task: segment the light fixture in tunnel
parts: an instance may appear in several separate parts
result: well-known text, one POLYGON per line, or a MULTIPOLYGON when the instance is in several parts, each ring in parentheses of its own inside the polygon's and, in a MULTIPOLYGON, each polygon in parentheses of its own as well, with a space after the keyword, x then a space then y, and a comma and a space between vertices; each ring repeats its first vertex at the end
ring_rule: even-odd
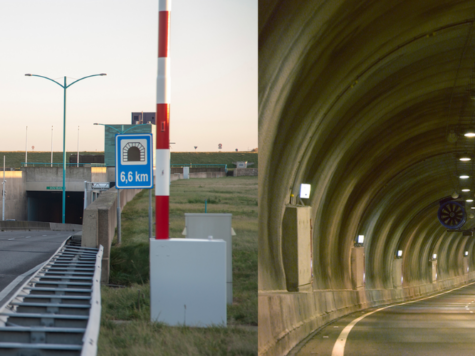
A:
POLYGON ((475 137, 475 130, 471 130, 467 131, 464 135, 466 137, 471 138, 475 137))
POLYGON ((465 175, 460 175, 459 178, 462 179, 467 179, 471 176, 465 175))
POLYGON ((300 187, 300 198, 303 199, 307 199, 310 197, 311 185, 309 184, 301 184, 300 187))
POLYGON ((464 155, 464 156, 459 157, 459 160, 463 162, 466 162, 471 160, 472 159, 468 156, 464 155))
POLYGON ((402 257, 403 251, 402 250, 398 250, 397 253, 397 257, 400 258, 402 257))
POLYGON ((468 251, 465 251, 464 254, 464 256, 468 256, 468 251))
POLYGON ((473 199, 467 199, 466 202, 471 203, 473 202, 473 199))
POLYGON ((465 192, 470 192, 470 189, 468 188, 464 188, 460 191, 465 192))
POLYGON ((437 258, 437 254, 434 253, 432 256, 432 260, 436 260, 437 258))
POLYGON ((356 244, 358 245, 362 245, 364 242, 364 235, 358 235, 356 240, 356 244))

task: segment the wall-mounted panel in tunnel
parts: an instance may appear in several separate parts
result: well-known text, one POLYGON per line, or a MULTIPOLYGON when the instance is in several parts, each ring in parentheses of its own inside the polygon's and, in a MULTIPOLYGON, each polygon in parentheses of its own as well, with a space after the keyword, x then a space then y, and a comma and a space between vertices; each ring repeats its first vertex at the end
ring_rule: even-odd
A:
POLYGON ((312 275, 311 269, 312 263, 311 222, 310 218, 311 212, 311 207, 307 206, 292 206, 288 205, 286 209, 283 220, 282 228, 285 239, 283 240, 282 251, 286 276, 287 289, 290 291, 301 291, 311 289, 312 275))
MULTIPOLYGON (((49 192, 37 191, 27 191, 28 217, 28 221, 37 221, 62 223, 62 192, 60 191, 49 192)), ((72 224, 82 224, 84 201, 84 192, 66 192, 66 211, 65 222, 72 224)))

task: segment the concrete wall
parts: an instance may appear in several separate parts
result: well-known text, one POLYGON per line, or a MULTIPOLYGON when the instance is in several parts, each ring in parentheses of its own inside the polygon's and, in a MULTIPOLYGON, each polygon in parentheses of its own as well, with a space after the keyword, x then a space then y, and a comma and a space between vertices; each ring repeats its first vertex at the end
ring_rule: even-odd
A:
POLYGON ((107 172, 106 180, 104 181, 115 182, 115 166, 113 167, 106 167, 107 169, 106 174, 107 172))
MULTIPOLYGON (((27 202, 25 186, 25 178, 22 171, 5 171, 5 178, 6 182, 5 187, 6 194, 5 195, 5 219, 26 220, 27 218, 27 202)), ((2 201, 0 201, 0 220, 2 216, 2 201)), ((3 181, 3 171, 0 174, 0 181, 3 181)), ((0 200, 2 199, 1 194, 2 187, 0 183, 0 200)))
MULTIPOLYGON (((91 172, 91 180, 89 181, 96 182, 110 182, 110 180, 108 180, 108 176, 107 169, 106 167, 92 167, 90 168, 91 172)), ((115 178, 114 176, 114 180, 115 182, 115 178)))
MULTIPOLYGON (((83 222, 82 246, 87 247, 97 247, 101 244, 104 248, 102 263, 102 272, 101 283, 108 283, 110 270, 110 254, 111 244, 115 234, 115 229, 117 225, 117 189, 112 188, 104 192, 84 211, 83 222)), ((140 189, 122 189, 120 192, 121 210, 126 204, 126 203, 133 199, 137 193, 141 191, 140 189)))
MULTIPOLYGON (((62 167, 26 167, 28 168, 21 168, 25 176, 25 183, 26 185, 25 190, 32 191, 44 191, 48 190, 47 187, 62 187, 62 167)), ((68 167, 66 170, 66 191, 84 191, 84 181, 91 181, 92 177, 91 167, 68 167)))
POLYGON ((258 176, 258 169, 256 168, 235 168, 233 172, 233 175, 236 176, 258 176))
POLYGON ((401 302, 433 294, 444 290, 461 286, 475 280, 475 271, 463 275, 417 286, 401 288, 373 290, 369 289, 349 290, 316 290, 309 292, 260 292, 258 298, 259 323, 258 327, 259 341, 259 356, 285 355, 302 340, 311 333, 331 321, 350 313, 368 308, 392 303, 401 302))

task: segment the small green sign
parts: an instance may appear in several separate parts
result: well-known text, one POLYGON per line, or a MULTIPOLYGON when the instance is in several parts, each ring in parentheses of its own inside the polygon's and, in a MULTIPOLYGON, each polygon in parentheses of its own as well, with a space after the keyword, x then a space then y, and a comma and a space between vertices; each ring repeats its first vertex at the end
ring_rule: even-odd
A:
POLYGON ((64 188, 60 186, 47 186, 46 189, 49 190, 61 190, 64 188))

